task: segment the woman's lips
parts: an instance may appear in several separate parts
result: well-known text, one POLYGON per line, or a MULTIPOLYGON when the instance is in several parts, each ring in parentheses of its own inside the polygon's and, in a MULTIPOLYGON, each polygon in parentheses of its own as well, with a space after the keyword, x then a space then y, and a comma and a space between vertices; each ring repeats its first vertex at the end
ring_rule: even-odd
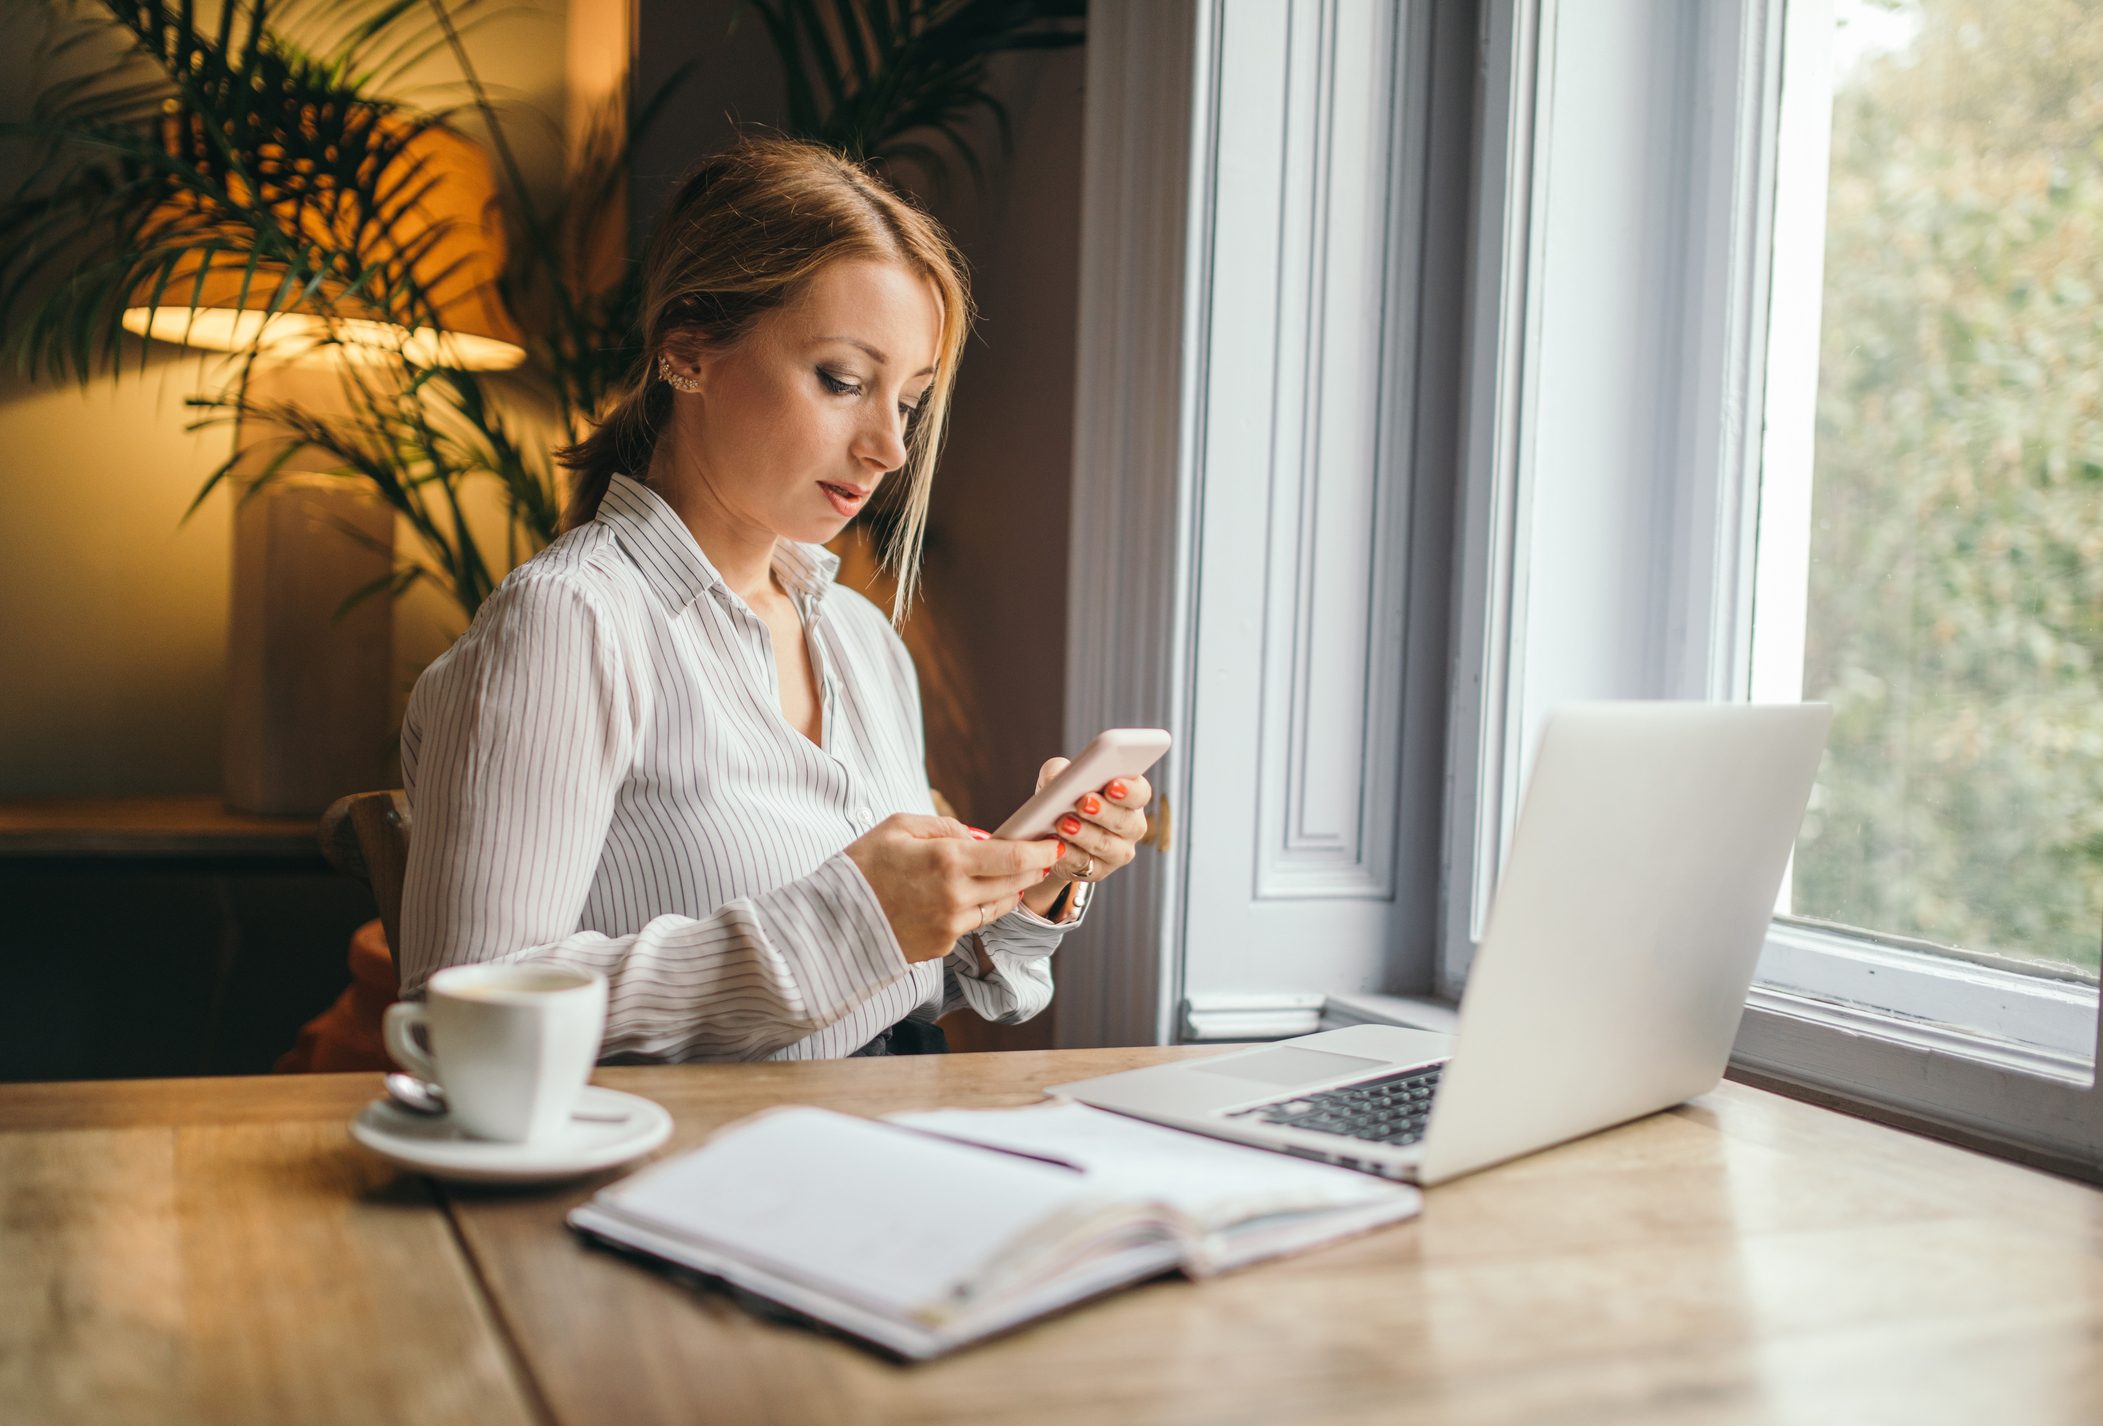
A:
POLYGON ((837 511, 844 516, 853 516, 861 509, 869 493, 865 491, 857 492, 854 488, 820 482, 820 486, 837 511))

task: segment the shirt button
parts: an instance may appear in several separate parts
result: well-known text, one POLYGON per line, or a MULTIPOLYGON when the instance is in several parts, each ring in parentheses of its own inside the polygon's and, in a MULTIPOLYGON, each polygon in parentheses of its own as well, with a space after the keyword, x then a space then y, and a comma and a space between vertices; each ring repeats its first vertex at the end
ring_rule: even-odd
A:
POLYGON ((853 820, 857 825, 866 829, 873 823, 871 811, 867 806, 856 808, 853 814, 853 820))

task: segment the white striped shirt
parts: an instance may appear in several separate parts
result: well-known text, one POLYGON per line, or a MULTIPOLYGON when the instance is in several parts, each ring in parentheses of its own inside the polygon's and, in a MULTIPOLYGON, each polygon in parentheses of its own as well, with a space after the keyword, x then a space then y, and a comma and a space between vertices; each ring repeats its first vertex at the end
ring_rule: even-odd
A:
POLYGON ((932 813, 917 676, 902 639, 869 599, 832 583, 839 561, 820 546, 778 541, 773 567, 802 616, 821 696, 821 747, 783 716, 771 630, 725 583, 678 516, 653 490, 616 475, 595 520, 569 532, 511 573, 483 604, 467 632, 419 678, 405 714, 401 756, 413 823, 401 917, 402 992, 414 995, 433 971, 450 964, 526 960, 599 970, 611 980, 603 1059, 803 1059, 845 1056, 908 1015, 928 1020, 961 1004, 1003 1023, 1034 1016, 1053 993, 1048 958, 1068 930, 1019 907, 981 933, 994 973, 981 978, 968 936, 943 959, 908 964, 870 886, 842 849, 892 812, 932 813))

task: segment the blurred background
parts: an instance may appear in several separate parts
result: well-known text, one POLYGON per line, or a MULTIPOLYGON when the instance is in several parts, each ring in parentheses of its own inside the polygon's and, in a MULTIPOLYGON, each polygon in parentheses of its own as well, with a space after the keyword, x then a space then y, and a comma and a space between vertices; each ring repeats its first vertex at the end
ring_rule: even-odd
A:
MULTIPOLYGON (((946 223, 971 265, 981 318, 962 370, 908 639, 924 682, 932 783, 970 821, 999 820, 1063 747, 1087 24, 1084 0, 308 0, 185 7, 152 0, 11 0, 1 6, 0 439, 8 480, 0 580, 0 952, 21 990, 0 1008, 0 1078, 266 1070, 346 984, 345 947, 374 902, 321 859, 314 818, 335 795, 396 784, 392 745, 406 692, 501 574, 548 536, 557 489, 549 456, 633 365, 622 318, 630 261, 665 193, 694 159, 747 126, 816 136, 867 155, 946 223), (185 321, 144 342, 116 314, 196 287, 196 254, 228 232, 190 178, 221 173, 248 118, 290 126, 269 160, 292 190, 421 166, 435 141, 447 180, 384 214, 396 248, 368 252, 374 272, 426 274, 429 299, 402 320, 486 345, 438 362, 402 348, 380 362, 229 358, 185 321), (125 190, 74 183, 102 122, 123 129, 134 169, 188 196, 124 209, 125 190), (443 275, 493 272, 502 310, 477 310, 443 275), (387 121, 359 128, 313 94, 347 94, 387 121), (273 43, 249 54, 214 37, 255 33, 259 11, 273 43), (189 123, 207 99, 235 128, 189 123)), ((1752 695, 1830 700, 1836 728, 1779 912, 1833 939, 2093 996, 2103 915, 2103 515, 2103 7, 2092 0, 1830 0, 1785 57, 1816 95, 1818 150, 1781 159, 1767 435, 1759 483, 1752 695), (1802 380, 1801 421, 1776 394, 1802 380)), ((1292 984, 1298 995, 1427 987, 1429 932, 1363 948, 1364 985, 1292 984)), ((887 604, 876 509, 843 538, 844 577, 887 604)), ((1629 36, 1729 24, 1734 9, 1611 6, 1629 36)), ((1499 10, 1458 1, 1397 11, 1427 33, 1475 42, 1499 10)), ((1407 472, 1434 517, 1473 475, 1437 457, 1407 472)), ((1217 516, 1272 476, 1221 455, 1208 472, 1217 516)), ((1050 1044, 1057 1010, 1021 1028, 954 1027, 966 1046, 1050 1044)), ((1424 271, 1431 289, 1481 304, 1457 248, 1424 271)), ((1435 659, 1410 714, 1423 727, 1445 718, 1447 665, 1435 659)), ((1227 837, 1201 869, 1241 896, 1248 860, 1227 837)), ((1336 455, 1342 494, 1401 487, 1336 455)), ((1413 784, 1397 794, 1427 829, 1453 810, 1413 784)), ((1464 366, 1435 323, 1425 324, 1427 369, 1464 366)), ((1479 168, 1442 177, 1456 231, 1479 168)), ((1281 11, 1235 5, 1236 36, 1264 34, 1281 11)), ((1378 415, 1335 387, 1341 430, 1378 415)), ((317 245, 356 245, 324 210, 317 245)))
MULTIPOLYGON (((0 1078, 265 1070, 344 985, 346 940, 373 912, 369 896, 325 867, 313 840, 314 817, 333 795, 398 784, 391 743, 416 674, 461 632, 480 593, 545 539, 552 513, 521 495, 553 481, 547 452, 634 353, 604 349, 618 310, 564 327, 545 284, 515 289, 525 364, 479 371, 450 401, 445 466, 386 452, 381 468, 447 476, 414 511, 375 499, 373 478, 301 483, 291 471, 346 469, 345 451, 305 451, 276 476, 304 504, 236 506, 260 467, 258 429, 330 404, 313 360, 242 367, 225 352, 128 336, 90 353, 80 304, 38 327, 37 305, 85 273, 112 221, 62 185, 82 126, 174 111, 166 76, 137 55, 180 29, 211 45, 221 7, 10 0, 0 17, 0 180, 10 192, 9 366, 0 377, 0 438, 8 475, 0 601, 9 670, 0 687, 0 956, 30 978, 0 1013, 0 1078), (333 766, 301 771, 253 755, 270 740, 343 744, 333 766), (343 612, 342 594, 376 572, 385 586, 343 612), (461 530, 472 532, 479 568, 463 573, 461 530), (38 267, 23 257, 40 241, 60 255, 38 267), (500 414, 461 418, 471 401, 500 414)), ((1084 26, 1076 3, 759 6, 743 0, 556 0, 399 6, 344 0, 253 6, 242 0, 230 68, 259 15, 275 49, 312 62, 303 79, 445 120, 482 152, 487 231, 449 234, 468 261, 517 262, 536 222, 554 241, 566 299, 605 301, 678 175, 743 127, 810 133, 871 152, 883 172, 940 216, 970 262, 981 318, 961 375, 908 641, 922 670, 934 784, 967 819, 999 818, 1026 794, 1061 736, 1084 26), (872 100, 860 66, 908 78, 887 105, 872 100)), ((890 607, 871 538, 859 529, 843 538, 844 576, 890 607)), ((161 301, 179 308, 195 265, 175 268, 161 301)), ((1043 1022, 1006 1033, 1011 1043, 1049 1042, 1043 1022)))
POLYGON ((1834 7, 1834 73, 1802 692, 1836 707, 1832 744, 1794 865, 1796 915, 2094 980, 2103 914, 2103 329, 2096 321, 2103 257, 2103 9, 2077 0, 2006 6, 1983 0, 1849 0, 1834 7))

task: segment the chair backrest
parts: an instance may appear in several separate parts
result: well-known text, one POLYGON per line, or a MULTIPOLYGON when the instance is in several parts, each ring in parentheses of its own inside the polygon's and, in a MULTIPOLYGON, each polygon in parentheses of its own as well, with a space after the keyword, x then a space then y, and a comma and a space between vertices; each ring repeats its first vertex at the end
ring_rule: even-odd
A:
POLYGON ((332 804, 322 816, 318 835, 324 857, 340 872, 366 882, 373 892, 391 956, 399 968, 399 936, 401 901, 411 821, 406 797, 401 788, 348 795, 332 804))

